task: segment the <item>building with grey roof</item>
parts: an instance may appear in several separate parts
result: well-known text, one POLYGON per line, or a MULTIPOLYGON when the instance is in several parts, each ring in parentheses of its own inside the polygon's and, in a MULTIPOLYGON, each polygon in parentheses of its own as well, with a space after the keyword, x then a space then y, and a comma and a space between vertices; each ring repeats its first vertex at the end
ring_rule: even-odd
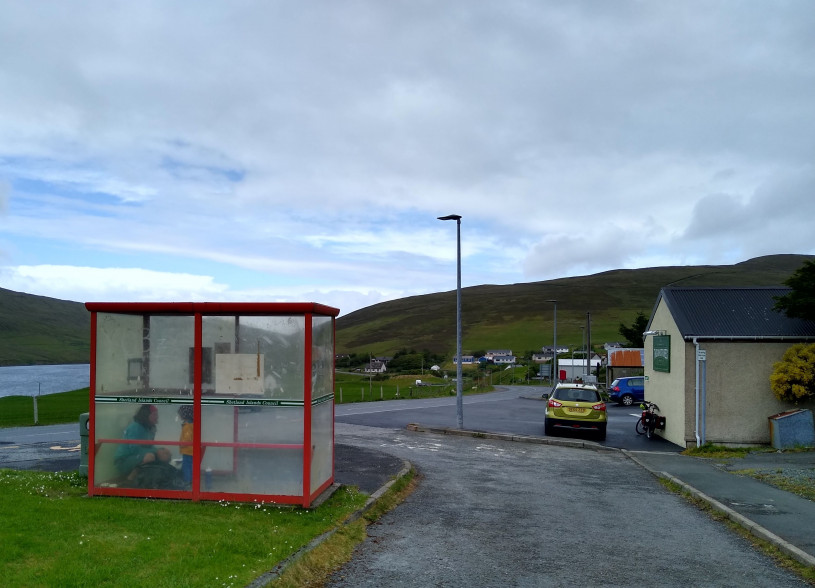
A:
MULTIPOLYGON (((790 288, 778 287, 707 288, 666 288, 661 290, 654 307, 645 338, 645 399, 659 404, 661 414, 666 417, 666 428, 658 433, 679 446, 695 446, 706 442, 725 445, 769 444, 770 440, 769 417, 795 407, 776 398, 770 388, 769 379, 775 365, 791 345, 798 343, 815 343, 815 321, 792 319, 774 309, 775 299, 789 292, 790 288)), ((798 406, 815 410, 815 402, 798 406)))

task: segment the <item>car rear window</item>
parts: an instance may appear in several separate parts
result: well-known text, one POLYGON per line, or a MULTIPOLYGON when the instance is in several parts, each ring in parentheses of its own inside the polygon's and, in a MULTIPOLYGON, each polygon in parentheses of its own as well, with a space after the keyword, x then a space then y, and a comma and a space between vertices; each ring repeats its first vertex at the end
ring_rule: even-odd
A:
POLYGON ((600 400, 598 392, 594 389, 576 388, 571 388, 566 387, 562 388, 557 388, 553 394, 553 398, 560 400, 575 402, 596 402, 600 400))

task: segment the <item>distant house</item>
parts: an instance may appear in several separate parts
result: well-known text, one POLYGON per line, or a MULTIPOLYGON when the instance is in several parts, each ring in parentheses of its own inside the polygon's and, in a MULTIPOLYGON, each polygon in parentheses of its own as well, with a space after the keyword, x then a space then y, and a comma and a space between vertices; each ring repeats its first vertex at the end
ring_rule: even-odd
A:
MULTIPOLYGON (((657 403, 666 419, 666 429, 658 432, 671 442, 684 447, 707 442, 724 445, 746 445, 770 443, 769 417, 794 407, 776 399, 768 381, 774 365, 792 344, 815 342, 815 322, 789 318, 774 310, 774 298, 789 293, 789 288, 773 287, 755 288, 663 288, 658 297, 647 328, 645 340, 645 399, 657 403)), ((800 408, 815 409, 815 402, 799 403, 800 408)))
POLYGON ((493 363, 499 365, 511 365, 516 363, 516 356, 510 354, 508 355, 493 355, 492 358, 493 363))
MULTIPOLYGON (((462 355, 462 365, 471 365, 475 363, 475 360, 473 355, 462 355)), ((458 357, 454 356, 453 360, 454 364, 458 364, 458 357)))
MULTIPOLYGON (((552 351, 554 346, 543 346, 542 351, 545 359, 551 359, 553 355, 552 351)), ((569 352, 569 348, 565 346, 558 346, 557 353, 560 354, 564 354, 569 352)))
POLYGON ((493 360, 497 356, 512 356, 512 349, 502 349, 504 350, 499 349, 500 350, 490 350, 486 351, 485 356, 488 360, 493 360))
POLYGON ((369 364, 365 366, 364 373, 382 373, 386 372, 386 364, 382 361, 376 360, 372 360, 369 364))

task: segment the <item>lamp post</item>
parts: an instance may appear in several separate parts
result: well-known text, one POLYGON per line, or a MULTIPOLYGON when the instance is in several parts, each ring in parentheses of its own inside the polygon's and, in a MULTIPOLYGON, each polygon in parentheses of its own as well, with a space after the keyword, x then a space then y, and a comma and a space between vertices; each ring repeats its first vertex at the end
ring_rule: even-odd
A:
MULTIPOLYGON (((580 327, 581 331, 581 349, 584 353, 584 357, 587 357, 587 353, 585 349, 585 328, 586 327, 582 326, 580 327)), ((584 376, 585 374, 585 362, 584 364, 581 368, 581 372, 584 376)))
POLYGON ((554 304, 554 321, 553 344, 553 355, 552 362, 553 360, 552 377, 552 384, 554 389, 555 381, 557 377, 557 309, 557 300, 551 299, 544 302, 550 302, 554 304))
POLYGON ((456 331, 457 342, 456 355, 457 390, 456 395, 457 421, 457 427, 463 430, 463 404, 462 381, 462 342, 461 303, 461 235, 460 226, 462 217, 459 215, 453 214, 437 218, 442 221, 455 220, 457 225, 457 305, 456 318, 457 322, 456 331))

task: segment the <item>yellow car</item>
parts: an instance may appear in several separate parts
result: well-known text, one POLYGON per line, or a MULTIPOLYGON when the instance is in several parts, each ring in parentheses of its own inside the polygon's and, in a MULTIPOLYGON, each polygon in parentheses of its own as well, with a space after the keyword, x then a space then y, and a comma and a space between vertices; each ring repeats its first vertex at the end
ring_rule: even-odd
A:
POLYGON ((556 430, 589 431, 594 432, 599 440, 605 440, 607 427, 607 414, 606 405, 595 386, 570 383, 557 385, 550 395, 544 395, 547 400, 544 428, 547 436, 554 435, 556 430))

